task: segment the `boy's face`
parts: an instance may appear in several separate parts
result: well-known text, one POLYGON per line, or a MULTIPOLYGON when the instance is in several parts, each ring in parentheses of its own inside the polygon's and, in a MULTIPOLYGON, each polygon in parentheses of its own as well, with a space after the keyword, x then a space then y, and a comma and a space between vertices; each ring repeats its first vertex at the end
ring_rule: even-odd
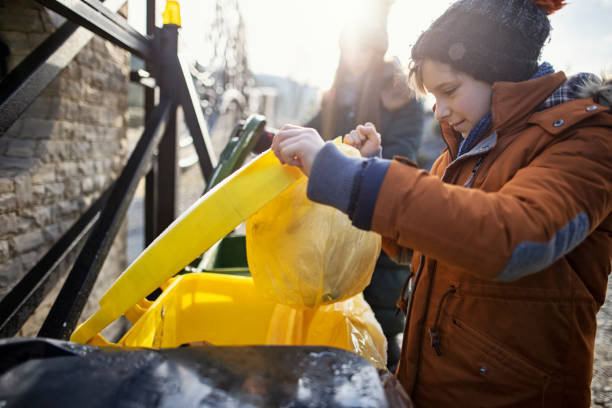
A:
POLYGON ((436 100, 436 110, 434 116, 438 121, 446 121, 465 138, 476 123, 490 111, 492 86, 485 82, 477 80, 467 74, 453 69, 450 65, 433 60, 427 58, 422 65, 422 76, 424 85, 428 92, 432 93, 436 100))

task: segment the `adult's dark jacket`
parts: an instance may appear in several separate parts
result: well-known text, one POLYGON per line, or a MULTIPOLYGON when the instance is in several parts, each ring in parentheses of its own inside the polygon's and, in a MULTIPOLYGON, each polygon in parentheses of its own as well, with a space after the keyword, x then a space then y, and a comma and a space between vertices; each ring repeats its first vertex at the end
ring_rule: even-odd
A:
MULTIPOLYGON (((402 73, 397 60, 385 62, 382 66, 382 86, 377 94, 370 96, 378 100, 378 118, 364 117, 365 121, 373 121, 382 139, 382 157, 390 159, 397 155, 416 160, 422 137, 423 123, 423 107, 407 84, 406 78, 402 73)), ((371 283, 364 291, 365 298, 372 308, 388 339, 388 364, 390 369, 394 370, 400 355, 399 345, 395 344, 393 336, 403 331, 404 319, 402 313, 397 313, 396 302, 402 286, 410 272, 409 266, 400 266, 382 252, 377 262, 371 283)), ((356 104, 349 106, 337 106, 333 109, 327 105, 335 103, 337 91, 333 88, 324 95, 321 109, 317 114, 306 126, 316 128, 322 135, 327 121, 333 121, 333 134, 328 136, 329 139, 345 135, 361 124, 359 119, 360 109, 356 104), (335 118, 325 117, 334 111, 335 118)), ((364 100, 363 95, 359 95, 357 100, 364 100)), ((368 89, 366 84, 361 88, 368 89)), ((343 82, 338 77, 337 82, 343 82)))

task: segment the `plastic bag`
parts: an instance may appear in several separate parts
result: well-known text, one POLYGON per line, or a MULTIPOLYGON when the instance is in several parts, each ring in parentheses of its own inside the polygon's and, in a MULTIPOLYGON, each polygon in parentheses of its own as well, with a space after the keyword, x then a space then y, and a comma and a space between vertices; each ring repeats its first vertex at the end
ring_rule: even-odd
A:
MULTIPOLYGON (((266 297, 283 304, 298 308, 312 308, 346 299, 362 291, 369 283, 381 246, 381 238, 377 233, 360 230, 353 226, 347 215, 332 207, 311 202, 306 196, 307 178, 302 176, 288 188, 247 220, 246 227, 246 247, 249 268, 257 289, 266 297)), ((358 150, 346 145, 339 145, 340 150, 350 155, 359 155, 358 150)))
POLYGON ((387 342, 380 325, 377 321, 370 307, 361 293, 346 300, 314 309, 297 309, 279 304, 274 308, 268 329, 266 343, 272 345, 322 345, 336 347, 351 351, 363 357, 376 367, 382 369, 386 368, 387 358, 387 342))

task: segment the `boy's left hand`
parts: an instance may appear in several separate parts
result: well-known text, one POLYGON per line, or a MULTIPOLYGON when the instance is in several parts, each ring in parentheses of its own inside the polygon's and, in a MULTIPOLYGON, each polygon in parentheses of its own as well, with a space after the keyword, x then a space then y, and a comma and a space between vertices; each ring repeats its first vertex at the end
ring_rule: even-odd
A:
POLYGON ((368 122, 364 125, 358 125, 357 128, 344 136, 344 143, 354 147, 360 151, 362 157, 369 157, 377 152, 381 144, 381 137, 374 125, 370 122, 368 122))
POLYGON ((281 163, 295 166, 301 169, 304 174, 308 177, 316 155, 325 143, 315 129, 302 127, 288 124, 283 126, 280 130, 274 137, 271 148, 281 163))

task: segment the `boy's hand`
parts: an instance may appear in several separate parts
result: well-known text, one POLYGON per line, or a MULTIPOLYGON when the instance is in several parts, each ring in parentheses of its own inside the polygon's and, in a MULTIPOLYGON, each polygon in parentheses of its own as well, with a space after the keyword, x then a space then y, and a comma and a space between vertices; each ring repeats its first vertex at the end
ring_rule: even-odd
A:
POLYGON ((325 143, 315 129, 291 125, 284 125, 274 137, 271 148, 281 163, 295 166, 301 169, 307 177, 310 173, 311 167, 316 155, 325 143))
POLYGON ((381 144, 381 136, 376 130, 375 126, 370 122, 368 122, 364 125, 358 125, 357 128, 344 136, 344 143, 354 147, 359 150, 363 157, 368 157, 377 152, 381 144))

